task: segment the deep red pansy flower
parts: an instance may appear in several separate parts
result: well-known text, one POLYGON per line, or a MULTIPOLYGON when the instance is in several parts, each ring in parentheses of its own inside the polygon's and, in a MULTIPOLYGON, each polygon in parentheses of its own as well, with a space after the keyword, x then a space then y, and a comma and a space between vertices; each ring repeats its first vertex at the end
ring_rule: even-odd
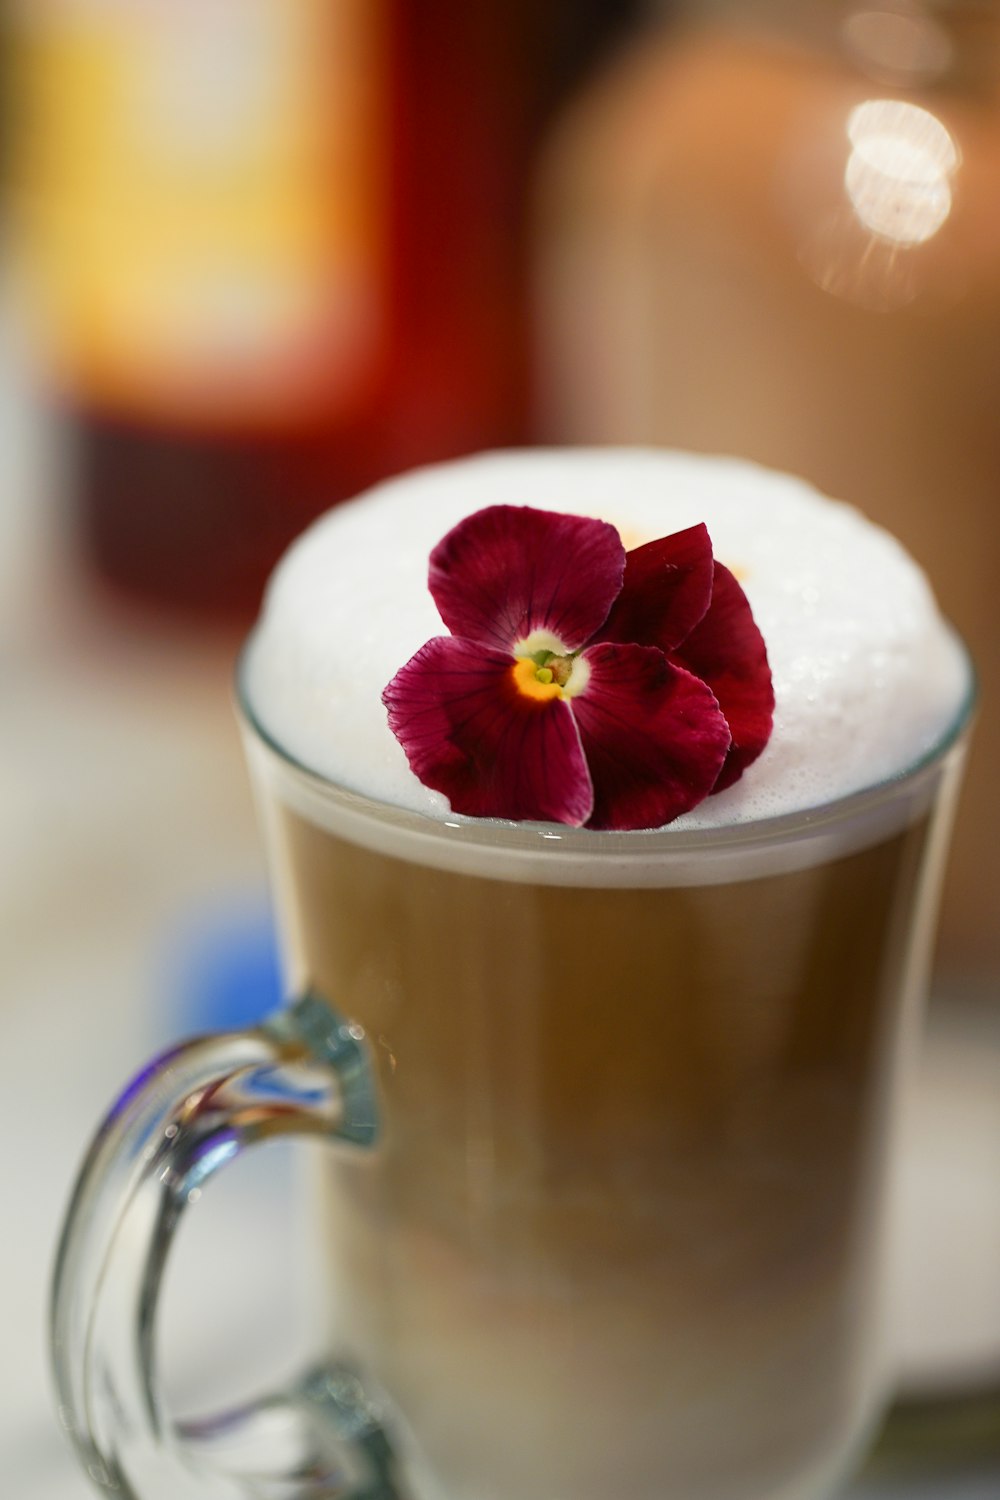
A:
POLYGON ((432 638, 401 669, 382 693, 391 726, 419 780, 445 795, 456 813, 621 830, 660 827, 733 782, 761 752, 770 736, 774 701, 765 647, 744 594, 733 574, 714 560, 707 528, 701 524, 626 553, 615 527, 599 520, 507 505, 480 510, 455 526, 430 554, 429 587, 450 636, 432 638))

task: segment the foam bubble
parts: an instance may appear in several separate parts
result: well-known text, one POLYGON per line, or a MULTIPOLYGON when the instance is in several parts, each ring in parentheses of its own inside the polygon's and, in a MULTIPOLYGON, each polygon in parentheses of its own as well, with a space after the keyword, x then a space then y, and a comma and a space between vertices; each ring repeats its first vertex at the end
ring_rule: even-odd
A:
POLYGON ((416 780, 387 724, 380 692, 399 667, 431 636, 446 633, 426 586, 428 556, 438 539, 464 515, 490 504, 510 503, 598 516, 616 524, 628 548, 704 520, 718 558, 738 573, 767 644, 776 694, 775 730, 765 752, 736 785, 678 820, 675 827, 722 826, 809 808, 892 777, 930 752, 955 718, 968 690, 968 670, 962 650, 942 620, 925 576, 895 540, 848 505, 826 500, 801 481, 745 463, 650 450, 576 449, 491 454, 425 469, 389 481, 319 520, 293 545, 275 571, 245 660, 244 688, 255 719, 290 756, 326 778, 377 800, 440 818, 453 818, 445 799, 416 780))

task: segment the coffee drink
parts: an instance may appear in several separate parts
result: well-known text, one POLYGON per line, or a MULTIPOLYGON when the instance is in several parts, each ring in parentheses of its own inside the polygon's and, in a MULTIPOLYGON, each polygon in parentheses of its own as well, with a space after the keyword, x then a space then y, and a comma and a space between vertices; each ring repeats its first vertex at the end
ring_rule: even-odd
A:
POLYGON ((742 465, 653 454, 498 455, 409 476, 313 528, 280 568, 241 674, 250 752, 262 795, 293 986, 321 993, 363 1033, 375 1068, 380 1137, 372 1151, 329 1155, 317 1187, 331 1350, 349 1361, 384 1406, 386 1431, 417 1500, 739 1500, 826 1494, 876 1417, 888 1378, 877 1313, 884 1176, 898 1063, 921 983, 956 754, 947 753, 968 708, 968 668, 916 568, 884 534, 793 481, 742 465), (659 832, 620 834, 464 819, 415 780, 387 727, 378 697, 393 671, 441 627, 425 587, 427 553, 459 515, 502 500, 605 517, 630 545, 706 520, 719 557, 738 572, 769 646, 777 700, 773 741, 740 782, 659 832))

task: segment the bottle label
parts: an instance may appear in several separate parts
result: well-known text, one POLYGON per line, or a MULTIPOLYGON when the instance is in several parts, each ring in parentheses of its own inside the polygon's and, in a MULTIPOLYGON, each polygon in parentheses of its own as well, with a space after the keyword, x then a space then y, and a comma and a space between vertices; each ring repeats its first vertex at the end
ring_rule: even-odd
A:
POLYGON ((372 380, 384 336, 384 244, 387 152, 384 0, 23 0, 18 18, 21 117, 16 185, 25 275, 38 294, 44 357, 57 383, 71 395, 132 415, 211 426, 222 422, 275 424, 348 414, 372 380))

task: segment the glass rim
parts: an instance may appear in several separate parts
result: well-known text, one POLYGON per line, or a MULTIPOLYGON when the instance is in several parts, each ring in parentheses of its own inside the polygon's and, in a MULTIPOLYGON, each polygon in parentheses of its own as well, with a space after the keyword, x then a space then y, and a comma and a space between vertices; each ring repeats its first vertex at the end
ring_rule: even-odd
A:
POLYGON ((963 737, 974 716, 979 696, 978 678, 972 656, 962 636, 952 632, 966 667, 966 688, 958 707, 941 734, 920 756, 889 776, 831 800, 777 815, 707 827, 678 828, 673 825, 633 831, 594 830, 560 824, 472 818, 452 813, 447 819, 383 801, 330 778, 297 758, 263 723, 252 707, 246 687, 246 665, 253 638, 252 632, 239 652, 234 671, 235 702, 243 723, 281 764, 315 795, 381 823, 453 845, 510 850, 521 854, 553 852, 584 856, 591 861, 639 854, 689 856, 697 851, 728 850, 788 841, 797 834, 806 837, 871 810, 928 779, 963 737))

